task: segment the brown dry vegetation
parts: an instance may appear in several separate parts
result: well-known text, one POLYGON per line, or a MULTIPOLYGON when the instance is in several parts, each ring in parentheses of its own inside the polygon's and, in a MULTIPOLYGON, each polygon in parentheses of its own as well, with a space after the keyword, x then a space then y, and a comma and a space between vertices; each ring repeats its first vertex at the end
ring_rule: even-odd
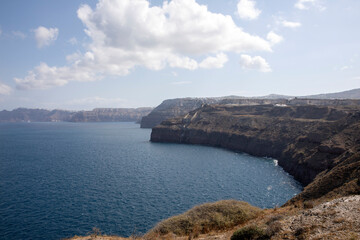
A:
POLYGON ((258 216, 261 211, 262 210, 245 202, 230 200, 224 200, 219 202, 202 204, 191 209, 183 214, 176 216, 170 218, 161 222, 146 235, 146 237, 156 238, 156 236, 165 235, 171 233, 178 235, 190 235, 196 236, 200 234, 207 233, 211 231, 226 230, 243 223, 258 216))

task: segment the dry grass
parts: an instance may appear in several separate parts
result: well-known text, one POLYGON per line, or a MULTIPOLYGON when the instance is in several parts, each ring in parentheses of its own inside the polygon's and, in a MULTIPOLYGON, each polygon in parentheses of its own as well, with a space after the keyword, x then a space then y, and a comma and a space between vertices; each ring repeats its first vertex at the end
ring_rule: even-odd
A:
POLYGON ((196 235, 200 233, 206 233, 212 231, 223 230, 228 229, 245 222, 256 217, 262 210, 247 203, 233 200, 224 200, 217 202, 200 205, 193 208, 183 214, 176 216, 170 218, 161 222, 146 235, 149 236, 154 236, 165 235, 171 233, 182 236, 191 234, 196 235))

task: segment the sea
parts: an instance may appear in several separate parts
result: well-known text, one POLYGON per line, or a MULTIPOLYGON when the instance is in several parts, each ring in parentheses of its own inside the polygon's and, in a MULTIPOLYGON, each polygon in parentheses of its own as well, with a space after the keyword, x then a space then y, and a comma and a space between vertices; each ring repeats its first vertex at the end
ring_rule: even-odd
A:
POLYGON ((131 236, 144 233, 166 218, 182 213, 199 204, 226 199, 234 199, 248 202, 262 208, 270 208, 281 205, 302 190, 301 185, 282 169, 274 159, 254 157, 249 155, 212 147, 192 145, 149 142, 151 129, 142 129, 136 123, 57 123, 0 123, 0 239, 61 239, 78 235, 88 235, 94 227, 109 235, 131 236))

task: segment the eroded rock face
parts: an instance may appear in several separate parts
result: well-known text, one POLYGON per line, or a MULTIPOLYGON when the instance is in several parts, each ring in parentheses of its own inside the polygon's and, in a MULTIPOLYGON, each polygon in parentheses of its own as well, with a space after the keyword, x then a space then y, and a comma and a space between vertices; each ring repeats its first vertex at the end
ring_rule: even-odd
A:
POLYGON ((178 116, 180 116, 200 107, 205 103, 210 104, 214 103, 218 100, 210 98, 182 98, 178 99, 173 99, 165 100, 149 114, 143 117, 141 121, 141 128, 151 128, 159 124, 164 120, 178 116))
MULTIPOLYGON (((360 158, 350 161, 350 157, 354 157, 360 149, 360 112, 359 107, 350 106, 336 107, 314 106, 310 105, 304 106, 285 106, 263 105, 250 106, 220 105, 207 105, 190 112, 184 116, 166 120, 152 130, 151 141, 156 142, 169 142, 210 145, 248 153, 252 155, 276 158, 281 166, 303 184, 307 185, 313 181, 318 174, 322 172, 322 176, 326 176, 337 169, 337 175, 344 176, 334 184, 330 184, 326 181, 317 181, 317 185, 309 190, 305 190, 302 197, 311 198, 322 196, 339 188, 359 177, 356 173, 360 158)), ((360 190, 356 186, 352 186, 351 192, 360 190)))

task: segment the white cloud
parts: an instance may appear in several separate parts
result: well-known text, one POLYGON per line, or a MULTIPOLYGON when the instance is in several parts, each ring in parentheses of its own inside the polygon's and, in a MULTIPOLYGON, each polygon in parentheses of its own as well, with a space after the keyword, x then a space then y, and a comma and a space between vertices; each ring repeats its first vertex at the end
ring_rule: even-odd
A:
POLYGON ((228 57, 224 53, 220 53, 213 57, 208 57, 202 61, 199 65, 200 68, 210 69, 213 68, 222 68, 227 61, 228 61, 228 57))
POLYGON ((26 38, 26 34, 22 33, 24 32, 18 31, 12 31, 12 35, 17 38, 24 39, 26 38))
POLYGON ((8 95, 12 92, 12 88, 9 86, 0 82, 0 95, 8 95))
POLYGON ((282 26, 290 28, 296 28, 301 26, 301 23, 299 22, 294 22, 283 20, 280 22, 282 26))
POLYGON ((31 71, 29 71, 27 76, 22 79, 18 78, 14 78, 18 89, 23 90, 36 88, 37 89, 45 89, 56 86, 62 86, 66 84, 70 81, 93 81, 101 78, 95 74, 92 70, 87 67, 76 63, 70 67, 49 67, 46 63, 42 63, 31 71))
MULTIPOLYGON (((198 64, 195 60, 188 57, 183 57, 175 55, 170 55, 167 59, 168 62, 171 67, 178 68, 184 68, 190 70, 194 70, 198 68, 198 64)), ((164 67, 164 63, 158 62, 157 64, 156 61, 154 65, 149 65, 148 68, 156 70, 159 70, 164 67)))
POLYGON ((0 37, 2 33, 2 31, 1 26, 0 28, 0 37))
POLYGON ((297 8, 301 10, 307 10, 311 8, 312 7, 314 7, 321 11, 324 11, 326 8, 323 4, 321 0, 298 0, 295 4, 295 8, 297 8))
POLYGON ((39 26, 37 29, 33 30, 33 31, 35 35, 35 40, 36 38, 38 48, 41 48, 49 45, 57 39, 59 32, 60 31, 56 28, 46 28, 42 26, 39 26))
MULTIPOLYGON (((275 21, 276 26, 278 26, 290 28, 297 28, 301 26, 302 24, 299 22, 293 21, 289 21, 280 16, 273 16, 273 17, 275 21)), ((270 24, 269 27, 271 26, 270 24)))
POLYGON ((252 20, 257 19, 261 12, 259 9, 255 8, 256 2, 252 0, 239 0, 238 4, 237 5, 237 12, 239 17, 243 19, 250 20, 252 20))
POLYGON ((272 71, 269 65, 264 58, 263 58, 259 56, 252 57, 248 55, 243 55, 245 54, 241 55, 240 64, 241 65, 243 69, 248 69, 257 70, 263 72, 270 72, 272 71))
POLYGON ((85 32, 92 40, 89 45, 86 53, 70 57, 74 65, 67 67, 40 67, 52 71, 49 79, 38 78, 45 74, 36 74, 37 70, 30 71, 28 76, 23 79, 17 79, 23 88, 36 88, 44 86, 61 85, 74 80, 92 80, 99 75, 104 76, 109 75, 122 76, 128 74, 135 66, 142 66, 152 70, 160 70, 168 66, 175 68, 183 68, 193 70, 203 67, 221 67, 226 61, 222 53, 231 52, 240 53, 255 51, 266 51, 271 52, 271 43, 260 37, 245 32, 235 24, 231 16, 210 12, 205 5, 200 5, 194 0, 173 0, 169 2, 165 1, 162 6, 151 6, 147 0, 124 0, 120 1, 100 0, 95 9, 83 4, 78 10, 78 16, 85 26, 85 32), (90 77, 82 79, 77 78, 83 75, 90 77), (81 75, 79 71, 88 71, 81 75), (49 82, 56 81, 55 85, 49 82))
POLYGON ((272 31, 270 31, 267 35, 267 39, 274 45, 279 43, 283 41, 284 40, 282 36, 279 35, 272 31))

